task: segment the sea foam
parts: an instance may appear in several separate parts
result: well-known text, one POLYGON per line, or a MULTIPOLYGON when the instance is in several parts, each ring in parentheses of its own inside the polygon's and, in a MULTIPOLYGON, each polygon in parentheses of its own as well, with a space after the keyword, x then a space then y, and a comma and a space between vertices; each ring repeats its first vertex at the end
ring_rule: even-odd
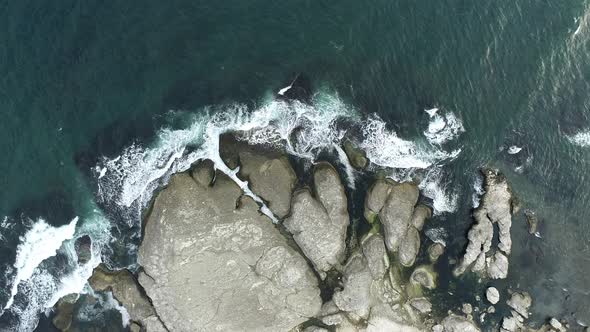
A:
POLYGON ((567 136, 568 140, 572 143, 579 146, 585 147, 590 146, 590 130, 585 130, 571 136, 567 136))
MULTIPOLYGON (((126 212, 128 226, 139 225, 142 210, 146 207, 156 189, 166 184, 172 174, 187 170, 196 162, 203 159, 212 159, 216 169, 224 173, 237 183, 247 195, 253 197, 261 207, 261 211, 270 217, 273 221, 277 221, 261 199, 250 190, 246 182, 238 178, 236 169, 230 169, 219 156, 219 136, 228 132, 238 133, 237 138, 252 144, 259 144, 284 148, 291 155, 314 162, 321 152, 330 151, 336 154, 343 164, 349 186, 354 188, 354 171, 346 159, 340 147, 352 126, 356 132, 360 132, 359 145, 366 153, 368 158, 374 165, 395 170, 426 169, 442 161, 456 157, 461 150, 447 151, 426 141, 413 141, 400 138, 395 131, 389 129, 386 123, 376 115, 362 116, 352 107, 348 106, 335 94, 319 93, 313 96, 311 105, 297 101, 272 100, 253 110, 244 105, 236 104, 205 108, 192 118, 191 123, 184 129, 161 129, 154 144, 147 146, 131 145, 119 156, 112 159, 104 158, 95 168, 98 185, 98 198, 104 202, 115 203, 126 212)), ((451 140, 463 130, 461 122, 451 113, 446 112, 443 119, 445 127, 435 135, 442 135, 445 141, 451 140)), ((443 194, 434 186, 441 181, 435 181, 425 187, 435 198, 436 212, 450 211, 453 204, 453 197, 443 199, 443 194)))
POLYGON ((29 231, 25 235, 21 237, 21 241, 17 248, 16 260, 14 266, 16 272, 16 276, 13 282, 10 298, 4 308, 5 310, 11 307, 15 296, 18 291, 18 286, 21 282, 30 279, 38 266, 45 260, 56 255, 57 251, 65 240, 71 239, 74 235, 77 222, 79 218, 75 217, 69 224, 58 227, 54 227, 48 224, 42 219, 37 220, 29 231))

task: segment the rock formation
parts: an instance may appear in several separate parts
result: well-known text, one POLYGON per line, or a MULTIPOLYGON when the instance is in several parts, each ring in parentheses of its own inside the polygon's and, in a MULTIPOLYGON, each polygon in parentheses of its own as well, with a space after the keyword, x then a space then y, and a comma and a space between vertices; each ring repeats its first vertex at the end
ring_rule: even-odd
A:
POLYGON ((344 258, 346 231, 349 224, 348 208, 346 194, 337 172, 329 163, 320 163, 314 167, 314 196, 308 188, 299 190, 294 193, 291 206, 291 215, 284 220, 284 227, 292 234, 294 239, 305 255, 310 259, 320 276, 324 277, 326 272, 334 268, 338 268, 344 258))
MULTIPOLYGON (((185 173, 174 175, 167 187, 158 194, 146 223, 144 237, 139 254, 139 262, 145 270, 139 276, 139 281, 150 298, 159 316, 170 331, 218 330, 229 331, 288 331, 316 314, 321 305, 317 280, 302 256, 288 244, 286 239, 267 217, 260 214, 258 205, 251 199, 243 196, 239 187, 223 174, 217 173, 213 182, 208 164, 202 163, 196 167, 192 177, 185 173), (202 185, 214 182, 212 186, 202 185)), ((276 191, 290 191, 289 185, 277 186, 276 191)))
POLYGON ((485 192, 482 197, 480 205, 474 212, 475 223, 469 231, 468 236, 469 241, 464 255, 457 267, 453 271, 456 276, 463 274, 468 269, 494 279, 506 278, 508 271, 508 256, 511 250, 511 242, 510 231, 513 211, 511 190, 504 176, 496 170, 486 169, 482 171, 485 178, 485 192), (499 243, 497 249, 492 249, 492 240, 494 233, 494 224, 497 224, 499 231, 499 243))
POLYGON ((390 180, 377 180, 369 190, 365 203, 365 218, 372 223, 377 219, 383 227, 385 242, 388 250, 392 253, 398 253, 399 260, 402 265, 408 267, 413 265, 420 249, 420 239, 419 232, 422 228, 426 219, 431 217, 431 209, 421 204, 416 206, 418 200, 419 192, 416 185, 409 183, 398 184, 390 180))

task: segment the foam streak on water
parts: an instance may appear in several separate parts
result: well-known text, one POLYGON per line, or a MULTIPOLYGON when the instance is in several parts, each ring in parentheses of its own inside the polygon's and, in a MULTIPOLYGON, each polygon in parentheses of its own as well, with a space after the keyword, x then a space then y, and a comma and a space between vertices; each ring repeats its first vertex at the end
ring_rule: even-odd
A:
POLYGON ((18 290, 18 286, 22 281, 26 281, 31 278, 37 267, 45 260, 56 255, 57 251, 65 240, 71 239, 74 235, 78 217, 75 217, 69 224, 59 227, 53 227, 47 223, 42 219, 37 220, 33 226, 21 239, 21 243, 18 245, 16 259, 14 266, 16 273, 11 292, 11 296, 4 308, 6 310, 12 306, 14 298, 18 290))

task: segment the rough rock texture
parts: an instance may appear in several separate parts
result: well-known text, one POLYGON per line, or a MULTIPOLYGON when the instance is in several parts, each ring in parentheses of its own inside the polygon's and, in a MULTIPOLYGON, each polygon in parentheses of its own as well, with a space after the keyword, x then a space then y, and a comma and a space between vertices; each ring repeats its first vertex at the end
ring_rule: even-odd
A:
POLYGON ((513 332, 528 331, 524 324, 525 320, 529 315, 528 311, 532 303, 532 299, 528 293, 524 292, 516 292, 511 295, 510 299, 506 303, 511 309, 511 316, 504 317, 502 321, 501 332, 513 332))
POLYGON ((349 218, 347 208, 347 199, 344 189, 337 172, 329 163, 319 163, 314 170, 315 199, 308 189, 298 190, 293 196, 291 207, 291 215, 284 220, 284 226, 291 234, 303 252, 311 261, 316 269, 323 278, 326 272, 334 268, 338 268, 344 258, 346 231, 349 224, 349 218))
POLYGON ((317 280, 302 256, 291 247, 269 219, 260 213, 257 205, 252 199, 242 196, 241 190, 226 176, 218 173, 212 186, 202 185, 212 181, 206 164, 200 164, 190 177, 187 173, 173 175, 168 186, 158 194, 145 227, 145 235, 139 251, 139 262, 145 270, 139 276, 139 281, 150 298, 160 318, 170 331, 288 331, 316 314, 321 305, 317 280))
POLYGON ((418 254, 420 246, 420 239, 419 232, 423 227, 425 220, 431 216, 432 212, 430 208, 421 204, 415 207, 418 200, 419 192, 417 186, 410 183, 397 184, 390 180, 377 180, 369 190, 365 202, 365 217, 372 224, 378 215, 383 228, 384 237, 387 249, 393 253, 398 252, 400 263, 405 266, 408 267, 413 265, 418 254))
POLYGON ((345 267, 344 272, 343 283, 344 287, 342 291, 335 292, 333 296, 333 303, 341 310, 349 313, 353 313, 356 317, 367 319, 370 311, 371 286, 373 279, 371 273, 368 267, 367 261, 362 253, 356 252, 348 261, 345 267))
POLYGON ((365 151, 360 149, 353 144, 349 141, 346 141, 343 145, 344 150, 348 158, 350 163, 354 168, 359 169, 365 169, 368 164, 368 160, 365 151))
POLYGON ((436 263, 441 255, 444 253, 445 246, 443 244, 439 243, 434 243, 429 246, 427 250, 429 259, 432 263, 436 263))
POLYGON ((480 332, 479 328, 470 320, 464 317, 452 314, 444 319, 441 323, 444 332, 480 332))
POLYGON ((410 277, 410 282, 416 284, 420 285, 428 289, 432 289, 436 288, 437 275, 434 271, 431 266, 422 265, 416 268, 412 273, 410 277))
POLYGON ((142 292, 134 276, 128 270, 110 271, 102 265, 99 265, 94 271, 88 282, 94 291, 111 291, 114 297, 124 306, 128 312, 131 320, 138 323, 143 326, 146 326, 149 317, 152 327, 151 331, 156 329, 156 325, 159 330, 165 330, 158 318, 154 309, 146 296, 142 292))
POLYGON ((456 276, 463 274, 468 269, 477 272, 494 279, 506 278, 508 271, 508 256, 511 250, 510 230, 512 221, 512 196, 510 188, 504 176, 496 170, 486 169, 482 171, 485 178, 485 193, 482 197, 480 205, 474 212, 475 223, 467 234, 469 242, 464 255, 460 263, 453 271, 456 276), (497 224, 499 231, 499 242, 497 250, 492 250, 492 240, 494 232, 493 224, 497 224))
POLYGON ((363 253, 366 258, 369 269, 374 280, 378 280, 383 278, 388 269, 390 265, 389 258, 386 251, 383 238, 380 234, 376 233, 374 234, 370 234, 361 241, 361 245, 363 253))
POLYGON ((267 202, 269 209, 280 219, 284 217, 289 213, 291 201, 291 194, 294 189, 297 177, 286 156, 277 156, 265 155, 247 150, 239 152, 240 170, 238 176, 248 181, 250 189, 257 195, 267 202))
POLYGON ((494 304, 498 303, 500 299, 500 295, 498 289, 494 287, 488 287, 486 291, 486 297, 489 302, 493 304, 494 304))
POLYGON ((71 328, 74 312, 75 303, 79 297, 75 294, 71 294, 66 296, 65 296, 59 300, 55 307, 56 316, 51 320, 53 324, 59 331, 67 331, 71 328))

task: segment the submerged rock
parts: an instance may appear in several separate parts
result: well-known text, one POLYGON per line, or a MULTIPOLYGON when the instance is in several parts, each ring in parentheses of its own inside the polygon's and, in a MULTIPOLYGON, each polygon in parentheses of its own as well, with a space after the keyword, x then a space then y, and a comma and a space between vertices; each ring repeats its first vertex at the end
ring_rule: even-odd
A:
POLYGON ((480 205, 474 212, 475 223, 468 233, 468 244, 464 255, 459 264, 453 271, 455 276, 461 275, 468 269, 495 279, 506 278, 508 271, 508 256, 511 251, 511 244, 510 231, 512 220, 512 196, 510 188, 504 176, 496 170, 487 169, 482 171, 485 178, 485 192, 482 197, 480 205), (492 249, 492 240, 494 232, 493 224, 497 224, 499 231, 499 243, 497 249, 492 249))
POLYGON ((87 263, 91 259, 92 255, 92 241, 89 235, 84 235, 84 236, 77 238, 75 242, 75 249, 78 259, 78 263, 82 265, 87 263))
POLYGON ((330 165, 326 163, 319 163, 314 170, 315 199, 308 189, 298 190, 293 196, 291 207, 291 215, 284 220, 284 226, 291 234, 307 258, 309 258, 320 275, 324 278, 326 272, 334 268, 338 268, 344 258, 346 232, 349 222, 347 200, 343 185, 336 170, 330 165))
MULTIPOLYGON (((317 314, 321 305, 317 280, 303 257, 291 247, 270 219, 260 213, 258 205, 251 199, 243 196, 239 187, 225 175, 218 173, 212 186, 204 186, 208 179, 194 179, 183 173, 172 176, 168 186, 158 194, 146 223, 144 238, 139 251, 139 262, 145 270, 139 276, 139 281, 150 298, 158 315, 170 331, 220 330, 227 331, 247 330, 256 331, 288 331, 317 314)), ((200 172, 205 178, 210 172, 200 172)))
POLYGON ((525 215, 526 220, 528 224, 528 230, 529 234, 533 235, 538 232, 537 231, 539 222, 535 212, 527 209, 524 213, 525 215))

